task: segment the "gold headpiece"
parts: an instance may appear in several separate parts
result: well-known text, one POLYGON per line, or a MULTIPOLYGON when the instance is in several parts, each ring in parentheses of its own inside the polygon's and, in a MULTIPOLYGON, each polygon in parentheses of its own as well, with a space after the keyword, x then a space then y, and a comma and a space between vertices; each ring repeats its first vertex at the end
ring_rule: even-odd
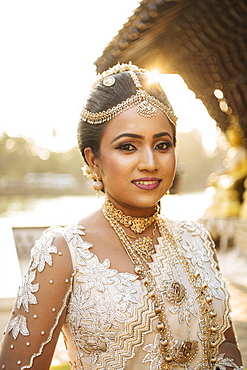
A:
POLYGON ((100 124, 110 120, 124 111, 134 106, 138 105, 137 109, 137 113, 142 116, 147 117, 152 117, 156 115, 156 108, 158 108, 165 114, 172 124, 176 125, 177 118, 174 113, 172 109, 165 105, 157 99, 146 92, 143 88, 135 72, 145 73, 146 71, 137 67, 137 66, 130 64, 118 64, 99 75, 97 81, 93 84, 92 90, 102 81, 105 86, 111 86, 115 84, 115 77, 111 75, 124 71, 128 71, 135 85, 137 90, 136 94, 127 99, 121 103, 113 107, 103 111, 97 113, 93 113, 89 111, 85 108, 83 108, 81 115, 82 120, 87 122, 91 124, 100 124))

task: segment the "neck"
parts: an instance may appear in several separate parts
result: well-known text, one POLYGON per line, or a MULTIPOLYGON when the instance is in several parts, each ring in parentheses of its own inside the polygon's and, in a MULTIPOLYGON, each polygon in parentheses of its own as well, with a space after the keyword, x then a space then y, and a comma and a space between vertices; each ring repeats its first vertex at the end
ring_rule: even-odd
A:
POLYGON ((117 201, 113 198, 111 196, 107 195, 106 198, 106 202, 107 200, 107 199, 111 202, 116 209, 122 211, 125 216, 128 216, 138 218, 148 218, 154 215, 159 208, 158 204, 155 204, 152 206, 151 207, 139 208, 135 206, 127 205, 123 203, 117 201))
POLYGON ((113 203, 107 198, 106 198, 105 202, 102 207, 102 209, 104 216, 109 220, 107 221, 111 220, 115 222, 120 223, 126 227, 131 229, 135 234, 140 234, 148 228, 148 227, 156 222, 158 218, 158 206, 156 207, 155 212, 152 212, 152 215, 147 217, 137 217, 124 214, 124 213, 121 209, 117 209, 113 203))

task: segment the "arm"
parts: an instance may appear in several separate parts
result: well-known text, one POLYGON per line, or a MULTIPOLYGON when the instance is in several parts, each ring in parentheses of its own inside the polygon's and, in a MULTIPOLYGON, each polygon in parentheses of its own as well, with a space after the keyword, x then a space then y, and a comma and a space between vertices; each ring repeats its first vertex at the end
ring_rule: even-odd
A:
MULTIPOLYGON (((235 331, 233 326, 230 322, 230 327, 224 332, 225 340, 220 344, 218 353, 221 355, 219 360, 217 362, 216 366, 216 370, 227 370, 238 369, 242 366, 242 362, 241 355, 237 342, 235 331), (233 366, 227 366, 227 362, 229 358, 230 360, 230 365, 232 365, 233 366), (221 366, 217 367, 217 365, 218 364, 221 366), (231 364, 231 360, 234 362, 231 364)), ((215 248, 214 243, 210 235, 208 233, 208 240, 213 251, 213 257, 216 263, 216 266, 217 270, 220 270, 219 265, 219 263, 215 248)))
MULTIPOLYGON (((224 334, 225 336, 225 341, 220 344, 219 349, 219 354, 225 354, 224 359, 232 359, 234 364, 237 365, 235 369, 239 368, 243 365, 242 364, 241 354, 237 344, 235 333, 232 325, 227 329, 224 334)), ((228 370, 231 370, 235 368, 231 366, 227 367, 228 366, 224 367, 228 370)))
POLYGON ((3 340, 0 358, 0 369, 22 370, 30 368, 34 370, 48 370, 50 365, 57 341, 66 313, 66 307, 70 291, 72 270, 72 264, 69 250, 65 241, 62 236, 55 236, 55 233, 47 232, 36 242, 32 252, 32 258, 27 272, 25 275, 22 286, 19 289, 17 297, 8 326, 3 340))

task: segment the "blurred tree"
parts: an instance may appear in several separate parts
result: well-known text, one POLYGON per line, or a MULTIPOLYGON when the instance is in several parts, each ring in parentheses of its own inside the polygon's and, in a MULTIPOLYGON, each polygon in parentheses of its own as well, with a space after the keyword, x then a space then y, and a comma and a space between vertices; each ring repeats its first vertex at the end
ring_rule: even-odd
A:
MULTIPOLYGON (((53 152, 43 148, 37 147, 33 140, 29 138, 17 137, 10 137, 4 133, 0 138, 0 177, 11 180, 22 181, 27 173, 40 173, 45 172, 71 174, 81 183, 86 192, 88 192, 88 179, 82 175, 81 169, 83 162, 77 146, 66 152, 53 152)), ((178 154, 179 176, 180 176, 178 190, 183 192, 198 191, 204 190, 206 186, 206 182, 208 175, 222 167, 223 154, 218 148, 213 156, 209 157, 206 153, 201 141, 201 135, 196 129, 188 133, 178 133, 178 154)))
POLYGON ((78 149, 76 147, 66 152, 53 152, 37 146, 32 139, 20 137, 11 137, 4 133, 0 138, 0 178, 10 181, 22 181, 27 173, 40 173, 45 172, 58 173, 71 174, 82 184, 88 181, 82 174, 81 169, 83 165, 83 161, 78 149))

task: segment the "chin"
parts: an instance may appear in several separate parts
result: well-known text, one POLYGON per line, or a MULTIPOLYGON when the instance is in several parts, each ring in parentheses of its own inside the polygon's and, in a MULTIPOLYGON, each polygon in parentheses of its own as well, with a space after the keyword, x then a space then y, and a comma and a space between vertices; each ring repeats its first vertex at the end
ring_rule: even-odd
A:
POLYGON ((133 207, 145 209, 146 208, 152 208, 158 203, 161 198, 162 197, 154 197, 144 196, 140 196, 140 197, 137 201, 137 198, 133 203, 133 207))
MULTIPOLYGON (((149 192, 139 191, 138 194, 135 192, 130 192, 131 196, 121 197, 119 197, 119 193, 117 194, 111 194, 107 192, 107 195, 115 204, 117 206, 116 202, 117 203, 121 206, 128 208, 137 209, 149 209, 154 207, 164 195, 163 191, 155 192, 149 192)), ((167 191, 166 189, 165 192, 167 191)))

